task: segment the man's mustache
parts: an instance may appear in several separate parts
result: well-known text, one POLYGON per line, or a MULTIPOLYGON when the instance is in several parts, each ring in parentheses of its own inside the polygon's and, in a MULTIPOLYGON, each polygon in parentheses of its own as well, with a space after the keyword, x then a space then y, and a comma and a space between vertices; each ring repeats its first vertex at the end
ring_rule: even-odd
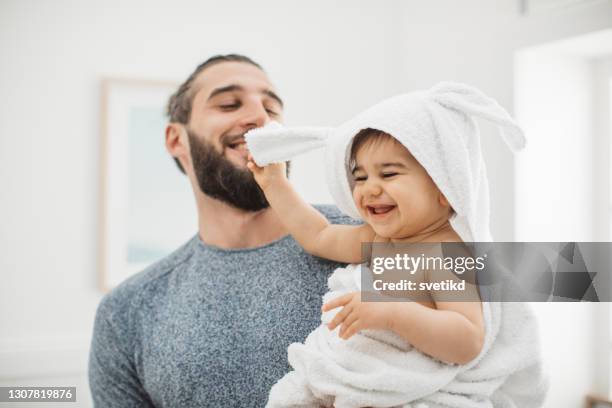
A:
POLYGON ((224 147, 229 147, 233 145, 240 143, 245 141, 244 135, 247 133, 245 131, 244 133, 231 135, 226 135, 222 136, 221 141, 224 147))

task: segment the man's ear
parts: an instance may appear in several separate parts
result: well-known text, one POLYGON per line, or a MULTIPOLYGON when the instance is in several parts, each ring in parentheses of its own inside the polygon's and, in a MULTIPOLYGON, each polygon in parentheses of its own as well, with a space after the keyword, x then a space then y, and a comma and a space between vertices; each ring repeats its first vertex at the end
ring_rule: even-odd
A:
POLYGON ((181 124, 172 122, 167 124, 165 131, 165 145, 166 149, 170 155, 180 161, 184 169, 186 166, 190 156, 188 139, 185 127, 181 124))

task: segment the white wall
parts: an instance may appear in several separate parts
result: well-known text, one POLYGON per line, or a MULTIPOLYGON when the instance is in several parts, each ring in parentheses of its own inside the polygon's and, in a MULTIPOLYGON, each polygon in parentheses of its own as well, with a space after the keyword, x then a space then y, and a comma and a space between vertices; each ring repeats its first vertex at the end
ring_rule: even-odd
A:
MULTIPOLYGON (((0 156, 0 269, 3 279, 0 292, 0 385, 50 382, 79 385, 79 393, 88 398, 84 374, 87 349, 96 305, 101 296, 96 287, 99 123, 99 81, 103 76, 183 80, 200 61, 216 52, 242 52, 263 63, 288 103, 287 123, 334 125, 383 97, 404 90, 426 87, 442 79, 456 79, 477 85, 510 109, 513 105, 513 52, 520 47, 612 26, 612 7, 609 1, 547 16, 519 17, 515 0, 368 1, 364 0, 289 2, 279 0, 263 2, 143 1, 6 1, 0 2, 0 156)), ((492 183, 493 231, 497 240, 513 239, 513 161, 490 126, 483 127, 483 136, 492 183)), ((321 159, 316 155, 295 162, 294 179, 302 193, 311 201, 328 201, 330 196, 320 187, 323 177, 322 166, 306 166, 321 159)), ((547 338, 554 355, 564 354, 562 338, 547 338)), ((568 307, 563 311, 581 319, 591 313, 584 307, 568 307)), ((590 373, 588 362, 566 378, 590 373)), ((588 361, 584 350, 573 350, 575 360, 588 361)), ((85 397, 79 406, 89 406, 85 397)))
MULTIPOLYGON (((603 214, 612 215, 612 178, 604 175, 612 175, 612 167, 610 161, 612 154, 612 145, 611 141, 612 129, 611 123, 612 111, 612 51, 605 57, 597 57, 592 61, 593 71, 593 85, 594 93, 593 97, 594 115, 594 125, 593 129, 594 139, 593 149, 595 153, 594 162, 594 178, 593 183, 598 187, 599 197, 595 201, 593 211, 600 218, 603 214)), ((594 233, 597 240, 612 241, 612 217, 608 223, 600 222, 595 223, 594 233)))
MULTIPOLYGON (((516 115, 532 140, 516 161, 516 238, 521 241, 583 241, 608 240, 608 228, 610 223, 609 172, 610 137, 608 124, 612 118, 609 108, 611 69, 608 61, 612 55, 612 29, 524 49, 516 53, 515 99, 516 115)), ((544 343, 550 345, 544 353, 552 375, 551 404, 569 403, 579 404, 577 396, 589 393, 608 395, 610 383, 610 329, 609 308, 607 304, 574 305, 541 304, 535 305, 542 318, 544 343), (564 371, 570 365, 574 374, 569 378, 564 371), (562 353, 566 357, 562 360, 556 357, 562 353), (563 338, 562 345, 554 339, 563 338), (572 353, 563 353, 570 348, 572 353)))
MULTIPOLYGON (((516 97, 517 115, 531 139, 525 151, 519 155, 516 165, 516 202, 517 239, 521 241, 589 241, 593 239, 594 218, 591 209, 593 199, 592 170, 592 93, 590 64, 582 59, 534 49, 517 54, 517 90, 516 97)), ((549 402, 577 405, 581 402, 581 395, 592 392, 597 377, 594 369, 598 360, 593 352, 596 340, 595 336, 584 336, 585 333, 597 333, 607 339, 608 333, 598 331, 594 314, 606 304, 535 304, 542 321, 542 340, 549 345, 544 354, 552 379, 549 402), (568 376, 566 370, 569 365, 575 375, 568 376), (564 353, 564 359, 558 359, 559 353, 564 353), (563 338, 561 345, 556 339, 563 338), (570 347, 571 353, 564 352, 570 347)))
POLYGON ((516 175, 516 238, 521 241, 592 241, 595 222, 592 206, 594 189, 592 161, 594 140, 592 127, 593 107, 592 66, 587 60, 536 47, 517 53, 516 70, 516 95, 517 117, 521 122, 529 139, 527 147, 517 156, 516 175))

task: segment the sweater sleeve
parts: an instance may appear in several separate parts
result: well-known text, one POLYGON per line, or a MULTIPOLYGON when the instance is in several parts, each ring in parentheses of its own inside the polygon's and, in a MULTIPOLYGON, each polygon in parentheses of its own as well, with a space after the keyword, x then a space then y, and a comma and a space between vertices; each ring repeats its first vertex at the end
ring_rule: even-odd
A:
POLYGON ((103 299, 98 308, 95 319, 93 337, 90 351, 88 373, 91 393, 95 407, 115 408, 124 407, 154 407, 138 376, 133 357, 133 353, 128 344, 133 343, 130 338, 129 321, 122 318, 121 313, 115 313, 109 295, 103 299))

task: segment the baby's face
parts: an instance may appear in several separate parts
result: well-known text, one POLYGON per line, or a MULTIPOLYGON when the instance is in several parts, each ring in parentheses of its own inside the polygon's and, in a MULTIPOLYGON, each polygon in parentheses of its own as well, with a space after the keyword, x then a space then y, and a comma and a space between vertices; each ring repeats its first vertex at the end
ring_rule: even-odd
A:
POLYGON ((449 218, 449 208, 441 193, 426 171, 404 146, 391 137, 365 143, 357 152, 355 159, 353 199, 362 217, 374 230, 381 237, 397 239, 407 238, 422 232, 442 218, 449 218))

